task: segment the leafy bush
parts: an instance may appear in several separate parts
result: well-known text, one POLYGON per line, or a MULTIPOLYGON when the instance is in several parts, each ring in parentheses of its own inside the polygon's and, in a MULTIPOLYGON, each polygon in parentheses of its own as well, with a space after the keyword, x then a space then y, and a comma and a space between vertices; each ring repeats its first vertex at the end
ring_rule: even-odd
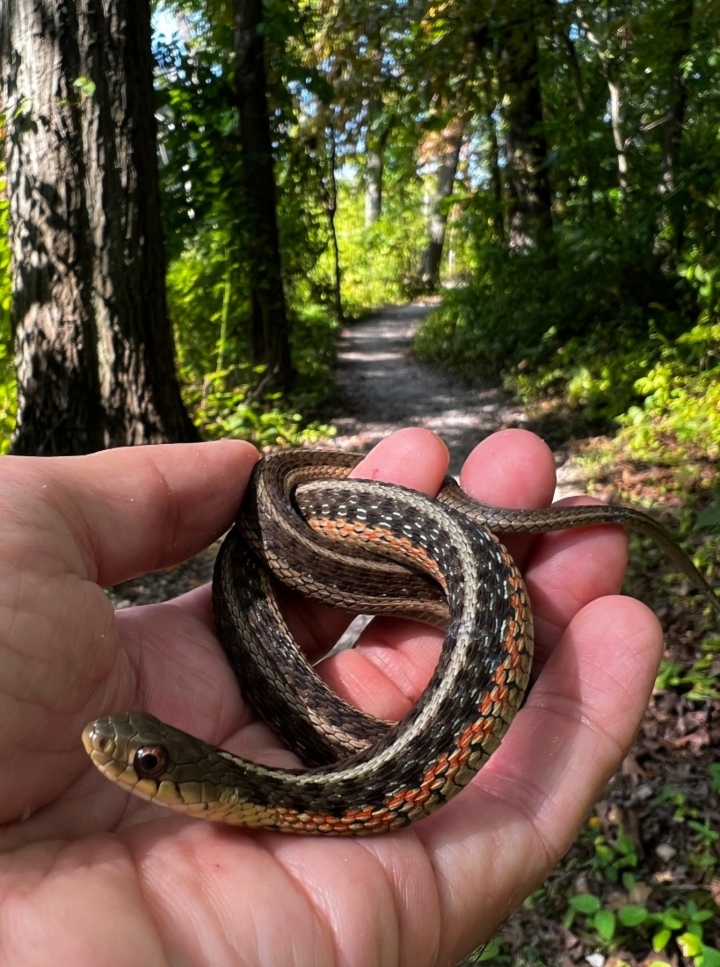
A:
POLYGON ((665 267, 653 261, 643 264, 637 253, 642 250, 630 229, 622 240, 593 226, 593 234, 572 228, 561 231, 553 260, 536 252, 513 253, 488 245, 469 286, 446 293, 442 306, 429 317, 417 338, 416 349, 423 358, 439 358, 471 375, 502 373, 506 383, 527 400, 549 392, 568 399, 589 417, 616 420, 626 429, 626 440, 646 449, 654 439, 657 448, 668 435, 680 442, 694 442, 710 454, 717 453, 720 439, 720 284, 719 265, 700 256, 669 278, 665 267))
POLYGON ((323 403, 331 392, 331 369, 334 356, 334 337, 337 325, 326 309, 318 306, 290 307, 293 336, 293 356, 298 374, 296 390, 288 400, 274 394, 254 399, 253 394, 264 372, 249 361, 251 311, 244 282, 237 268, 227 256, 226 241, 219 231, 198 234, 194 244, 187 246, 168 268, 168 297, 171 316, 174 321, 179 371, 185 401, 195 422, 207 437, 238 436, 260 445, 298 443, 329 435, 330 427, 308 422, 308 416, 323 403))

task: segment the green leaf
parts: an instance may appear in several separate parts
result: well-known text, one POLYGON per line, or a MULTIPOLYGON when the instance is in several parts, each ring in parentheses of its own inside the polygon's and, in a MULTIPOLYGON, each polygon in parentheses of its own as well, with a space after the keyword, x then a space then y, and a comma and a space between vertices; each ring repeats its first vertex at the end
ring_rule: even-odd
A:
POLYGON ((720 528, 720 494, 716 494, 714 503, 701 511, 697 519, 697 523, 698 529, 713 531, 720 528))
POLYGON ((586 915, 591 915, 597 913, 601 908, 601 903, 600 899, 592 894, 587 893, 585 894, 580 894, 570 898, 569 903, 575 910, 586 915))
POLYGON ((95 94, 96 87, 95 83, 87 77, 79 76, 73 83, 73 87, 86 97, 91 97, 95 94))
POLYGON ((720 951, 716 948, 703 945, 700 955, 696 962, 696 967, 720 967, 720 951))
POLYGON ((648 911, 646 907, 638 904, 628 904, 621 907, 618 912, 618 919, 624 926, 633 927, 637 926, 645 921, 648 917, 648 911))
POLYGON ((686 932, 676 938, 678 945, 685 956, 690 957, 695 957, 702 953, 703 945, 701 939, 694 934, 686 932))
POLYGON ((680 918, 675 910, 668 909, 662 916, 662 921, 663 925, 672 930, 680 930, 684 925, 684 920, 680 918))
POLYGON ((652 939, 652 946, 654 951, 658 953, 665 949, 672 936, 672 932, 668 928, 663 928, 655 933, 652 939))
POLYGON ((593 924, 602 938, 609 942, 613 937, 615 933, 616 923, 616 917, 613 911, 607 910, 600 910, 593 918, 593 924))

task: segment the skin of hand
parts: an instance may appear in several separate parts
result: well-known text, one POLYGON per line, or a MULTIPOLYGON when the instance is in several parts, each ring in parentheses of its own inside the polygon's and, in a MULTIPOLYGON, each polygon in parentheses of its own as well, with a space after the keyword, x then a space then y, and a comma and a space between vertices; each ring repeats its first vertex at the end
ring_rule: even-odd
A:
MULTIPOLYGON (((181 561, 217 538, 230 525, 257 454, 243 442, 216 443, 136 448, 74 458, 3 458, 0 473, 3 532, 0 561, 0 966, 66 963, 78 967, 232 967, 384 967, 452 964, 488 937, 556 864, 631 743, 651 691, 661 651, 662 633, 653 614, 638 601, 617 595, 625 565, 625 535, 615 527, 585 529, 507 541, 526 578, 534 609, 537 641, 532 688, 501 746, 465 791, 434 815, 411 828, 373 839, 328 839, 246 831, 186 818, 131 797, 97 773, 79 741, 83 725, 100 715, 138 707, 236 753, 278 765, 293 765, 294 759, 246 707, 214 635, 208 586, 166 603, 114 612, 102 587, 181 561)), ((442 639, 439 632, 411 622, 386 618, 373 621, 356 649, 325 660, 319 671, 342 696, 384 719, 403 716, 430 677, 442 639)), ((523 430, 507 430, 485 439, 467 459, 460 482, 471 495, 488 503, 536 508, 550 503, 554 484, 553 456, 542 441, 523 430)), ((435 493, 446 471, 445 445, 426 430, 412 429, 388 436, 367 458, 357 474, 435 493)), ((328 649, 346 618, 291 596, 286 604, 292 629, 314 657, 328 649)))

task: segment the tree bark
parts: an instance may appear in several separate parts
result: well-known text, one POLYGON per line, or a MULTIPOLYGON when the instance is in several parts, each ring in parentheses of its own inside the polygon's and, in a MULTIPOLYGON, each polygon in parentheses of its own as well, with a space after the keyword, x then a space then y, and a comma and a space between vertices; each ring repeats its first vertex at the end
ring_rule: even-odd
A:
POLYGON ((379 220, 382 212, 383 150, 377 145, 368 148, 366 155, 366 182, 365 205, 365 226, 369 227, 379 220))
MULTIPOLYGON (((561 40, 567 56, 567 62, 569 66, 574 80, 576 95, 576 104, 580 122, 579 140, 583 143, 587 143, 590 136, 590 128, 588 123, 587 102, 585 93, 580 59, 569 29, 563 25, 560 29, 561 40)), ((584 193, 588 216, 592 220, 595 214, 594 187, 594 175, 588 152, 583 150, 579 161, 584 178, 584 193)))
POLYGON ((493 200, 493 208, 492 217, 497 238, 504 244, 507 236, 506 232, 503 207, 503 186, 500 159, 500 148, 494 111, 488 110, 485 118, 488 142, 487 163, 491 187, 491 193, 493 200))
POLYGON ((1 17, 4 99, 7 109, 6 153, 11 203, 10 231, 13 255, 13 303, 18 381, 18 423, 13 442, 14 452, 52 454, 85 452, 115 445, 197 439, 197 433, 183 406, 174 369, 174 346, 165 303, 163 244, 159 210, 148 0, 82 0, 56 0, 52 3, 9 3, 1 17))
POLYGON ((94 296, 99 337, 101 394, 104 402, 106 445, 113 446, 197 439, 197 433, 182 402, 174 367, 175 347, 167 309, 165 282, 166 267, 156 147, 157 139, 151 48, 150 0, 77 0, 81 34, 81 73, 95 82, 95 95, 83 98, 84 150, 89 174, 88 203, 95 254, 93 265, 94 296))
POLYGON ((342 299, 342 272, 340 260, 340 253, 336 222, 337 206, 337 193, 336 160, 337 150, 335 132, 331 125, 326 132, 329 145, 328 158, 328 174, 326 196, 326 207, 333 250, 334 280, 333 291, 336 317, 339 322, 344 322, 344 313, 342 299))
POLYGON ((369 227, 380 219, 382 213, 384 166, 384 155, 390 128, 386 124, 380 132, 376 132, 377 119, 382 109, 382 105, 378 101, 369 113, 371 118, 368 126, 366 159, 365 227, 369 227))
POLYGON ((439 166, 437 178, 437 189, 431 203, 428 242, 423 254, 420 270, 420 282, 423 289, 434 291, 438 288, 440 280, 440 266, 442 258, 448 214, 445 202, 452 194, 463 141, 464 126, 462 120, 456 119, 444 130, 439 157, 439 166))
POLYGON ((22 3, 3 8, 0 19, 3 89, 6 130, 4 140, 9 199, 9 239, 12 256, 12 284, 18 415, 12 450, 18 453, 46 455, 93 451, 102 447, 104 414, 100 398, 97 353, 97 336, 92 294, 92 249, 84 187, 86 179, 78 92, 73 85, 80 72, 74 3, 50 5, 22 3))
POLYGON ((290 388, 294 378, 289 339, 289 329, 284 294, 276 210, 276 195, 273 168, 272 142, 266 92, 262 0, 235 0, 235 17, 236 91, 240 122, 240 134, 243 156, 243 174, 245 189, 245 215, 250 223, 252 239, 247 253, 252 282, 253 332, 253 355, 255 363, 267 366, 263 385, 286 390, 290 388))
MULTIPOLYGON (((688 92, 682 64, 691 47, 694 0, 676 0, 672 21, 673 41, 671 60, 671 77, 670 94, 664 130, 662 162, 658 190, 661 195, 671 195, 676 189, 683 129, 687 104, 688 92)), ((681 206, 676 206, 671 213, 673 234, 673 247, 676 257, 681 254, 684 238, 684 212, 681 206)))
POLYGON ((498 42, 498 81, 503 104, 503 115, 506 129, 505 152, 509 178, 508 184, 510 232, 509 237, 510 245, 518 248, 541 247, 552 249, 552 208, 553 196, 547 164, 548 150, 545 134, 539 71, 539 57, 535 19, 535 0, 515 0, 499 7, 496 25, 498 42))

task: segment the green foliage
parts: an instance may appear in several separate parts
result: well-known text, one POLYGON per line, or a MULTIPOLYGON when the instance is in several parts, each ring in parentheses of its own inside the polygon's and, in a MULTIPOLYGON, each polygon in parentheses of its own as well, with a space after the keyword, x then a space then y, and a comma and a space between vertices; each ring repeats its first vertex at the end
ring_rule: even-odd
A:
POLYGON ((581 893, 569 898, 566 926, 571 927, 578 916, 581 929, 596 935, 596 944, 604 949, 612 949, 627 940, 628 936, 648 935, 654 953, 662 953, 673 940, 697 967, 705 967, 720 962, 720 951, 703 943, 703 925, 714 918, 711 909, 700 909, 692 899, 688 899, 682 906, 670 907, 658 912, 652 912, 645 904, 625 903, 613 908, 604 905, 601 898, 591 893, 581 893))
MULTIPOLYGON (((541 922, 549 934, 554 920, 565 936, 579 937, 585 950, 613 954, 613 963, 627 964, 616 952, 633 950, 633 963, 651 964, 653 953, 662 957, 656 963, 661 967, 679 950, 694 967, 718 963, 716 906, 710 886, 720 873, 719 834, 705 814, 707 805, 700 792, 692 804, 683 792, 668 785, 649 804, 656 821, 676 830, 677 843, 686 843, 686 858, 677 862, 677 875, 640 876, 640 869, 649 874, 652 860, 620 826, 608 833, 608 821, 591 816, 572 849, 540 889, 525 901, 526 915, 520 914, 520 925, 511 923, 507 938, 502 931, 480 960, 497 964, 532 965, 546 962, 529 945, 521 951, 507 952, 509 938, 517 936, 518 931, 541 922), (688 865, 692 873, 682 877, 682 869, 688 865)), ((710 766, 711 780, 720 784, 720 769, 710 766)), ((697 784, 693 781, 688 788, 693 791, 697 784)))
MULTIPOLYGON (((720 438, 720 382, 717 230, 720 201, 717 190, 720 148, 716 135, 717 99, 712 96, 718 17, 703 3, 703 23, 694 19, 691 32, 676 20, 680 8, 669 0, 658 3, 583 9, 584 23, 578 24, 571 4, 555 5, 539 31, 544 112, 551 182, 555 198, 553 233, 538 245, 508 244, 508 211, 489 191, 478 191, 463 202, 463 223, 476 240, 473 271, 465 289, 447 293, 442 307, 428 319, 416 343, 421 356, 440 359, 470 375, 503 373, 506 383, 527 401, 550 394, 566 398, 589 419, 622 424, 624 445, 651 460, 672 440, 717 455, 720 438), (666 128, 653 120, 665 117, 680 89, 679 70, 687 92, 681 148, 675 159, 671 191, 665 179, 668 145, 666 128), (627 189, 619 183, 615 143, 607 112, 608 84, 602 65, 609 65, 621 103, 620 136, 626 141, 627 189)), ((475 135, 486 159, 490 156, 492 124, 475 122, 475 135)), ((502 112, 495 129, 502 133, 502 112)))
MULTIPOLYGON (((398 301, 404 298, 404 285, 413 276, 424 241, 422 218, 418 217, 407 195, 396 203, 390 202, 385 213, 379 221, 366 227, 364 220, 364 198, 352 182, 346 180, 340 184, 337 228, 342 276, 342 294, 345 313, 349 316, 357 316, 367 309, 398 301)), ((313 276, 317 284, 328 289, 333 271, 329 249, 321 259, 313 276)), ((412 194, 419 195, 420 187, 416 185, 412 194)))
POLYGON ((506 382, 526 400, 548 393, 560 393, 590 418, 615 420, 624 428, 623 439, 632 453, 649 459, 666 450, 668 438, 696 445, 712 457, 720 452, 720 302, 715 290, 715 274, 682 266, 673 284, 657 267, 641 285, 637 278, 636 240, 625 246, 613 246, 609 237, 592 251, 588 234, 575 231, 565 234, 551 263, 539 253, 500 253, 490 250, 478 262, 484 266, 467 287, 447 293, 440 308, 429 317, 415 344, 421 357, 440 358, 467 373, 504 373, 506 382), (696 325, 688 326, 688 312, 696 313, 696 325))
MULTIPOLYGON (((614 842, 592 832, 592 822, 580 838, 592 851, 591 863, 587 868, 588 889, 569 896, 563 926, 587 933, 591 945, 610 951, 627 943, 632 938, 635 943, 645 937, 655 953, 661 953, 672 943, 676 943, 697 967, 713 962, 720 952, 703 942, 704 925, 713 920, 712 903, 709 892, 695 891, 693 896, 675 896, 673 901, 662 903, 660 889, 651 890, 637 881, 634 871, 637 866, 637 846, 620 828, 614 842), (604 887, 606 883, 623 889, 610 895, 604 887)), ((683 796, 668 790, 654 801, 656 805, 674 798, 676 823, 688 823, 698 844, 697 853, 708 857, 708 863, 700 866, 710 878, 717 868, 716 842, 720 835, 710 828, 709 823, 695 819, 696 811, 687 806, 683 796)))
POLYGON ((247 383, 231 390, 225 388, 229 379, 236 375, 230 370, 209 375, 202 388, 187 386, 184 396, 197 425, 201 427, 204 437, 210 439, 240 438, 252 442, 258 447, 273 446, 295 446, 304 443, 316 443, 333 435, 332 427, 316 422, 309 422, 303 414, 289 409, 287 401, 275 395, 264 397, 261 402, 248 401, 248 395, 252 387, 247 383))
MULTIPOLYGON (((417 348, 421 355, 439 357, 470 372, 531 372, 545 387, 569 376, 583 382, 584 363, 577 355, 589 337, 594 340, 594 356, 599 356, 612 346, 630 347, 632 338, 642 326, 642 314, 633 294, 613 286, 608 277, 622 273, 616 252, 611 259, 598 256, 597 266, 591 259, 582 272, 579 268, 586 239, 569 235, 552 262, 542 253, 505 252, 490 245, 475 256, 480 268, 466 287, 446 293, 442 307, 430 317, 418 340, 417 348), (612 320, 612 331, 602 326, 612 320)), ((607 372, 606 379, 621 378, 607 372)))
POLYGON ((227 241, 218 230, 197 234, 195 246, 190 245, 171 263, 168 273, 168 299, 171 316, 174 321, 179 370, 185 402, 204 436, 211 438, 233 436, 250 440, 258 445, 291 444, 315 440, 332 432, 329 427, 308 421, 307 415, 324 403, 331 392, 331 369, 337 324, 324 309, 316 306, 299 306, 293 311, 294 359, 298 374, 297 389, 290 400, 282 399, 275 394, 255 399, 252 394, 263 376, 262 368, 253 366, 249 359, 249 330, 250 308, 237 268, 227 256, 227 241))
MULTIPOLYGON (((284 275, 298 385, 291 400, 257 393, 265 373, 251 362, 251 283, 246 266, 256 236, 243 205, 244 184, 233 89, 232 31, 230 23, 193 18, 193 36, 190 42, 158 44, 157 50, 161 71, 161 141, 164 215, 169 239, 168 300, 175 328, 179 370, 187 404, 205 436, 241 436, 260 444, 302 441, 330 431, 308 423, 309 415, 327 395, 336 323, 318 303, 326 302, 324 289, 312 280, 315 267, 328 242, 328 228, 323 206, 322 164, 307 148, 308 141, 298 125, 290 87, 299 83, 297 51, 292 42, 299 29, 296 13, 283 5, 271 4, 266 8, 266 46, 272 79, 270 92, 277 145, 275 168, 284 275)), ((309 91, 323 90, 315 72, 304 69, 303 82, 309 91)))
POLYGON ((717 663, 720 658, 720 637, 710 635, 698 645, 696 654, 691 663, 682 664, 663 657, 656 681, 656 688, 661 691, 678 691, 689 701, 703 702, 710 701, 720 701, 720 689, 718 685, 716 669, 717 663))
MULTIPOLYGON (((719 863, 718 845, 720 841, 720 832, 713 828, 702 810, 690 805, 684 793, 666 784, 652 801, 653 807, 671 806, 673 811, 672 815, 673 823, 686 824, 692 848, 688 855, 688 862, 691 867, 699 871, 709 880, 717 874, 719 863)), ((709 770, 711 788, 718 783, 718 771, 712 763, 709 770)))
MULTIPOLYGON (((507 84, 508 19, 501 5, 406 2, 264 3, 264 31, 284 276, 295 325, 294 349, 303 399, 309 407, 326 386, 334 279, 329 215, 333 212, 332 164, 340 184, 336 216, 346 314, 402 298, 411 291, 427 236, 427 207, 447 125, 460 122, 467 137, 453 196, 449 229, 463 284, 449 292, 418 338, 418 352, 472 373, 499 374, 524 398, 560 393, 590 418, 621 423, 625 447, 651 458, 670 440, 717 455, 720 441, 718 195, 717 10, 701 0, 691 23, 679 22, 675 0, 622 4, 542 4, 517 28, 537 51, 546 170, 552 187, 553 232, 537 234, 527 211, 518 229, 517 183, 534 175, 517 142, 517 88, 507 84), (373 226, 365 228, 363 193, 378 155, 383 160, 383 215, 373 226), (306 349, 303 328, 310 315, 321 337, 319 359, 306 349), (608 112, 609 76, 617 89, 621 130, 614 131, 608 112), (673 116, 682 125, 675 143, 669 138, 673 116), (619 177, 618 137, 628 172, 619 177)), ((207 428, 236 427, 229 415, 261 377, 249 361, 250 280, 245 266, 254 238, 242 201, 242 164, 233 91, 232 13, 226 4, 175 0, 168 6, 181 16, 182 39, 157 40, 160 141, 171 304, 182 370, 197 417, 207 428)), ((12 424, 14 393, 8 333, 0 357, 0 427, 12 424)), ((277 408, 277 401, 254 402, 244 416, 251 433, 262 436, 260 416, 277 408)), ((95 96, 82 76, 75 81, 79 94, 95 96)))
POLYGON ((712 269, 707 270, 700 263, 686 264, 680 267, 680 274, 697 292, 699 311, 697 324, 673 340, 664 340, 660 343, 656 362, 645 375, 636 380, 635 388, 644 398, 642 408, 630 407, 619 421, 626 431, 621 435, 632 451, 647 457, 663 449, 663 441, 670 437, 684 444, 693 444, 706 452, 711 459, 720 456, 720 301, 720 261, 713 259, 712 269))

